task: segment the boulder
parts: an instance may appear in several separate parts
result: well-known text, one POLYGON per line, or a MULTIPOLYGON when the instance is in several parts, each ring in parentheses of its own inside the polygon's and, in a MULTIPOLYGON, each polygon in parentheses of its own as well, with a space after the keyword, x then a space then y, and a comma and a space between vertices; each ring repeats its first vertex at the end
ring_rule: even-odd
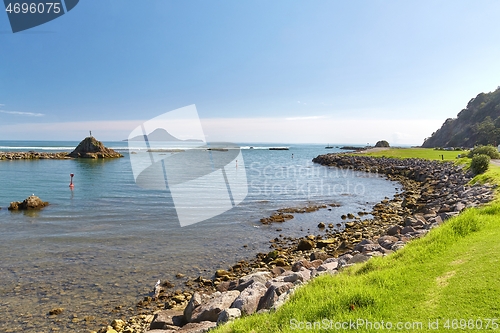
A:
POLYGON ((202 321, 204 322, 196 323, 189 323, 184 326, 180 329, 174 332, 179 333, 203 333, 208 332, 213 329, 217 326, 216 322, 208 321, 202 321))
POLYGON ((176 329, 176 327, 186 324, 184 317, 181 311, 175 310, 163 310, 156 314, 155 315, 150 325, 150 330, 160 329, 164 330, 171 329, 176 329))
POLYGON ((220 313, 225 309, 230 307, 235 300, 240 294, 240 292, 236 290, 220 293, 216 293, 206 302, 202 302, 202 304, 194 308, 191 313, 191 318, 186 318, 190 322, 197 322, 208 321, 217 322, 218 317, 220 313))
POLYGON ((346 263, 350 264, 359 263, 367 261, 370 257, 362 254, 356 254, 346 263))
POLYGON ((241 311, 237 308, 230 308, 224 310, 220 313, 217 321, 217 325, 220 325, 228 322, 241 317, 241 311))
POLYGON ((301 270, 302 267, 306 268, 306 269, 311 267, 311 266, 310 262, 304 259, 303 259, 296 262, 292 265, 292 271, 297 272, 301 270))
POLYGON ((188 304, 184 310, 183 314, 185 318, 186 321, 189 322, 191 321, 192 315, 193 310, 201 305, 203 300, 202 295, 196 292, 192 295, 192 296, 188 304))
POLYGON ((397 242, 399 239, 395 237, 391 236, 383 236, 378 239, 378 243, 379 243, 381 247, 385 248, 390 250, 393 244, 397 242))
POLYGON ((77 158, 95 158, 93 159, 102 158, 118 158, 124 156, 111 149, 105 147, 103 143, 90 136, 81 141, 77 147, 67 156, 77 158))
POLYGON ((401 227, 396 225, 397 226, 392 226, 386 231, 387 235, 392 236, 399 234, 401 230, 401 227))
POLYGON ((49 205, 49 203, 43 201, 38 197, 34 195, 31 195, 26 199, 22 202, 11 202, 9 208, 7 209, 12 210, 34 210, 43 208, 49 205))
POLYGON ((406 244, 406 243, 402 241, 398 241, 392 245, 391 248, 392 251, 397 251, 403 248, 406 244))
POLYGON ((338 268, 338 262, 336 261, 332 261, 334 262, 324 263, 318 267, 317 271, 319 272, 326 271, 332 271, 338 268))
POLYGON ((231 308, 235 308, 240 310, 242 314, 251 314, 257 311, 258 306, 261 298, 266 293, 267 289, 263 283, 257 281, 242 291, 240 295, 236 298, 234 302, 232 303, 231 308))
POLYGON ((243 291, 243 290, 256 282, 261 282, 264 286, 268 280, 272 279, 272 275, 268 272, 267 272, 261 271, 263 272, 257 272, 243 277, 239 279, 239 284, 234 288, 239 291, 243 291))
POLYGON ((311 261, 318 260, 325 260, 330 257, 329 256, 326 252, 322 251, 315 251, 310 255, 310 259, 311 261))
POLYGON ((259 303, 258 310, 265 309, 271 309, 274 305, 277 300, 278 300, 279 296, 283 294, 293 287, 293 284, 289 282, 273 282, 268 288, 265 294, 261 299, 259 303))

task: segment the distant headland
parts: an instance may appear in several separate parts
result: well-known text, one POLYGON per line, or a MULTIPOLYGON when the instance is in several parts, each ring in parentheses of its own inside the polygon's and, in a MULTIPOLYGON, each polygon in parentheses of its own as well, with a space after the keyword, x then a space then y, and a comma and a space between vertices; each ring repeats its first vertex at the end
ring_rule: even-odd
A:
POLYGON ((130 139, 126 139, 122 141, 151 141, 172 142, 203 142, 202 140, 194 139, 190 139, 182 140, 177 138, 169 133, 165 129, 159 128, 157 128, 152 132, 147 135, 142 135, 136 136, 130 139))

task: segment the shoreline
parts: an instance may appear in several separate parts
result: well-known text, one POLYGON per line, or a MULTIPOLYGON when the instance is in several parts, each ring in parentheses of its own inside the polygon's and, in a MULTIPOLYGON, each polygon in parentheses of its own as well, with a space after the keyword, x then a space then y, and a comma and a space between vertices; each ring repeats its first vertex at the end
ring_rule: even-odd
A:
MULTIPOLYGON (((98 332, 141 332, 148 327, 160 329, 162 317, 167 311, 172 317, 183 318, 182 310, 203 296, 206 302, 210 302, 210 295, 226 294, 252 273, 261 272, 269 272, 271 287, 278 282, 271 279, 285 280, 299 263, 306 266, 315 263, 316 267, 310 270, 309 277, 321 266, 335 262, 333 270, 325 269, 324 272, 334 273, 342 266, 350 265, 354 262, 364 261, 373 256, 386 255, 403 247, 410 239, 422 237, 431 229, 440 225, 447 219, 458 214, 465 208, 479 206, 493 199, 492 185, 467 185, 473 175, 450 163, 413 159, 374 158, 365 156, 341 154, 327 154, 316 157, 313 162, 328 166, 353 169, 357 171, 374 172, 385 175, 388 179, 400 182, 403 187, 403 193, 398 193, 391 199, 386 199, 374 206, 372 212, 373 218, 361 221, 359 217, 351 214, 344 230, 334 231, 330 223, 318 227, 319 233, 297 238, 282 235, 270 241, 271 252, 266 253, 258 253, 254 259, 240 261, 227 270, 221 269, 217 270, 212 277, 201 277, 187 280, 185 289, 173 291, 166 285, 159 288, 157 300, 147 296, 137 304, 139 314, 119 323, 115 321, 110 326, 101 328, 98 332)), ((168 322, 181 332, 188 332, 196 322, 180 328, 187 321, 168 322)), ((287 285, 286 297, 293 289, 293 285, 287 285)), ((304 282, 303 278, 294 280, 298 286, 304 282)), ((279 221, 272 224, 287 223, 279 221)))
POLYGON ((29 152, 0 152, 0 160, 23 160, 46 159, 74 159, 73 157, 67 156, 71 153, 67 152, 59 152, 55 153, 43 152, 27 151, 29 152))

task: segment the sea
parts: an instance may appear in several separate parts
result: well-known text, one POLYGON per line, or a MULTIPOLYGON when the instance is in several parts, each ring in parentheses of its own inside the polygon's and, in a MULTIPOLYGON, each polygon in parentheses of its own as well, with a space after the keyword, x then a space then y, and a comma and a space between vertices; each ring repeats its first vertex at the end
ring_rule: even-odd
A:
MULTIPOLYGON (((116 309, 133 309, 136 303, 149 294, 157 280, 170 281, 182 290, 183 282, 175 277, 178 272, 192 278, 200 276, 211 278, 215 269, 227 269, 240 260, 254 258, 257 253, 270 251, 269 242, 280 234, 295 237, 319 234, 318 223, 342 223, 341 215, 370 210, 375 204, 401 190, 400 185, 380 175, 338 169, 314 164, 311 159, 321 154, 344 152, 338 144, 327 150, 324 144, 283 144, 239 143, 240 159, 236 168, 246 175, 248 193, 240 203, 224 212, 197 223, 181 226, 171 191, 167 189, 150 189, 138 186, 132 168, 133 155, 142 153, 141 148, 122 142, 103 142, 108 147, 122 153, 125 157, 117 159, 26 160, 0 161, 0 332, 48 332, 53 330, 79 332, 90 332, 125 314, 116 309), (304 214, 295 214, 293 219, 280 224, 263 225, 259 219, 272 215, 279 208, 298 207, 322 203, 340 206, 304 214), (33 194, 51 204, 40 211, 8 211, 9 202, 23 200, 33 194), (63 314, 49 317, 48 312, 55 308, 64 308, 63 314), (70 174, 74 174, 74 189, 69 188, 70 174), (288 150, 269 150, 269 148, 288 148, 288 150)), ((71 152, 79 143, 75 141, 0 141, 0 151, 71 152)), ((185 200, 200 203, 197 192, 189 191, 185 200)), ((168 157, 179 152, 158 151, 156 158, 168 157)), ((212 185, 209 180, 199 185, 209 192, 212 185)))

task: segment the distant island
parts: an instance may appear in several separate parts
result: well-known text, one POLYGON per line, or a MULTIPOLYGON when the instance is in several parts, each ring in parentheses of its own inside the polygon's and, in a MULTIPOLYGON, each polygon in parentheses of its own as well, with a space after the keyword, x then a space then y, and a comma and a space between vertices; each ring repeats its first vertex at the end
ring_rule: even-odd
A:
POLYGON ((182 140, 177 138, 169 133, 165 129, 159 128, 157 128, 152 132, 147 135, 141 135, 128 139, 122 140, 125 141, 153 141, 174 142, 203 142, 203 140, 193 139, 182 140))
POLYGON ((425 139, 422 148, 448 147, 473 147, 476 145, 495 145, 500 144, 500 85, 495 91, 488 93, 481 93, 469 101, 466 108, 459 112, 456 118, 448 118, 443 124, 440 129, 433 133, 430 138, 425 139))

